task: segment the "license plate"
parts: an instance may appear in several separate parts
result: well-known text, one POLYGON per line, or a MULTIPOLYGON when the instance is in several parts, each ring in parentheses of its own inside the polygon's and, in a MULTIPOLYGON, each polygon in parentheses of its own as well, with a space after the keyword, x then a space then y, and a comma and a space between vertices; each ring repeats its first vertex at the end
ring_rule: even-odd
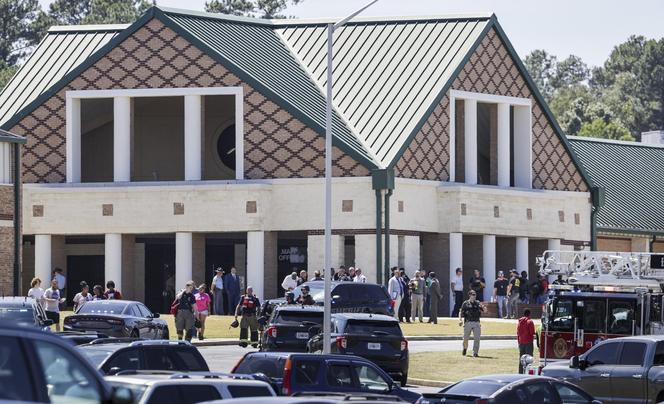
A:
POLYGON ((381 348, 381 344, 379 343, 368 343, 367 346, 368 349, 371 350, 380 350, 381 348))
POLYGON ((299 339, 309 339, 309 333, 305 332, 297 332, 296 334, 296 338, 299 339))

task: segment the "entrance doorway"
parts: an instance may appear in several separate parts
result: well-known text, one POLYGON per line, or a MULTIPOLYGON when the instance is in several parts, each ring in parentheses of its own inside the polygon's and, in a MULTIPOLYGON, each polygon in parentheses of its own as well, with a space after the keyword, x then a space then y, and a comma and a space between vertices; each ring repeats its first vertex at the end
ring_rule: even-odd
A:
POLYGON ((162 313, 168 313, 170 310, 170 305, 175 296, 175 245, 174 240, 148 240, 145 245, 145 303, 151 311, 162 313))
POLYGON ((98 284, 105 288, 105 259, 104 255, 69 255, 67 258, 67 264, 66 305, 70 306, 75 295, 80 292, 80 284, 83 280, 89 285, 90 293, 92 293, 93 286, 98 284))

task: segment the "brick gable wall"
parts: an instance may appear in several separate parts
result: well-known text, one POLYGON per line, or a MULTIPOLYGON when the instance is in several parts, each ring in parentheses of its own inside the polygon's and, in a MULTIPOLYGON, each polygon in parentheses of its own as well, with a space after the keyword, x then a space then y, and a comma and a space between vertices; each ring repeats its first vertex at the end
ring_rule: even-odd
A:
MULTIPOLYGON (((139 29, 17 124, 10 131, 28 137, 23 153, 24 183, 50 183, 64 182, 66 173, 65 92, 71 90, 236 86, 244 87, 245 137, 245 179, 312 177, 324 177, 324 138, 236 76, 158 20, 153 19, 139 29)), ((335 146, 333 152, 333 176, 369 176, 369 170, 335 146)))
POLYGON ((0 294, 8 295, 12 295, 13 282, 14 248, 14 229, 13 225, 5 226, 6 221, 12 221, 14 217, 14 207, 13 186, 4 185, 0 185, 0 221, 4 221, 0 225, 0 294))
MULTIPOLYGON (((588 192, 588 187, 560 139, 527 85, 525 80, 496 32, 492 29, 488 33, 452 84, 452 89, 526 98, 533 100, 532 118, 533 128, 533 188, 538 189, 588 192)), ((395 175, 401 177, 440 181, 450 181, 449 159, 449 146, 450 142, 449 125, 449 96, 446 94, 395 166, 395 175)))

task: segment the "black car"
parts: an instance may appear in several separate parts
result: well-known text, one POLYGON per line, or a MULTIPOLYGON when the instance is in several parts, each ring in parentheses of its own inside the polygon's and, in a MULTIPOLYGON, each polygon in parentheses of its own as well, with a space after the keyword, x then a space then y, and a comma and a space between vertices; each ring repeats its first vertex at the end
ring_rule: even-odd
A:
MULTIPOLYGON (((406 386, 408 376, 409 360, 408 343, 403 334, 398 321, 394 317, 382 315, 351 313, 333 313, 332 318, 331 353, 356 355, 370 360, 375 363, 394 378, 400 381, 402 386, 406 386)), ((322 352, 324 342, 323 333, 318 333, 310 339, 307 345, 307 352, 322 352)))
POLYGON ((119 342, 113 338, 97 340, 87 344, 77 346, 78 350, 103 374, 116 374, 121 371, 138 370, 173 371, 209 371, 208 365, 196 347, 185 341, 147 341, 119 342))
POLYGON ((0 297, 0 321, 9 322, 18 325, 22 325, 33 326, 38 328, 45 329, 53 325, 53 321, 46 318, 46 314, 42 306, 33 299, 26 297, 0 297))
POLYGON ((421 394, 403 389, 395 383, 388 374, 375 364, 367 359, 352 355, 292 353, 278 352, 251 352, 246 354, 236 365, 230 373, 237 374, 248 374, 266 377, 280 395, 289 395, 305 393, 318 393, 322 392, 343 393, 350 396, 354 393, 371 393, 395 396, 407 402, 413 403, 421 398, 421 394))
POLYGON ((15 323, 0 322, 0 402, 6 402, 77 403, 130 404, 134 401, 131 391, 125 388, 113 388, 105 382, 102 376, 68 342, 50 333, 30 327, 17 327, 15 323))
POLYGON ((275 307, 261 336, 261 351, 276 351, 305 352, 307 349, 307 343, 311 336, 319 332, 323 322, 323 308, 319 306, 285 305, 275 307))
POLYGON ((74 331, 63 331, 54 333, 56 335, 69 341, 74 345, 78 345, 87 344, 98 339, 109 338, 106 334, 101 333, 93 331, 86 332, 74 331))
MULTIPOLYGON (((345 312, 368 313, 383 314, 391 316, 394 312, 393 303, 388 294, 385 286, 371 283, 361 283, 333 281, 331 285, 331 308, 333 313, 338 312, 345 312)), ((309 286, 310 290, 309 294, 313 297, 317 305, 323 305, 324 287, 324 281, 309 281, 297 287, 292 291, 296 300, 301 294, 301 288, 305 285, 309 286)), ((265 315, 270 315, 273 307, 286 303, 285 297, 276 299, 271 299, 265 303, 262 310, 265 315)))
POLYGON ((111 337, 126 337, 152 339, 169 339, 169 331, 166 321, 159 319, 159 313, 153 313, 143 304, 139 302, 122 300, 99 300, 84 303, 74 315, 68 316, 64 319, 64 330, 69 331, 96 331, 111 337))
POLYGON ((572 384, 547 377, 518 374, 507 374, 505 375, 485 375, 464 380, 444 388, 438 393, 431 394, 425 393, 418 404, 432 404, 436 403, 455 404, 562 404, 570 403, 587 404, 602 404, 588 394, 572 384))

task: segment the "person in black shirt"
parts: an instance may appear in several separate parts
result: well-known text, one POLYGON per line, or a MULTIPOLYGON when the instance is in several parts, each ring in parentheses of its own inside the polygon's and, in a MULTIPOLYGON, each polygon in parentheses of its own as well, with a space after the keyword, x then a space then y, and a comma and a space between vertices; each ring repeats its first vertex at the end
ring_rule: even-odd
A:
POLYGON ((497 303, 498 309, 498 314, 499 318, 504 318, 504 312, 507 316, 507 290, 509 282, 504 276, 504 272, 499 270, 498 279, 494 283, 493 297, 497 303))
POLYGON ((248 285, 245 295, 241 296, 240 301, 235 311, 235 319, 237 322, 237 317, 241 314, 240 327, 240 341, 239 345, 246 348, 249 342, 247 338, 249 329, 251 330, 251 344, 255 349, 258 345, 258 313, 260 306, 260 301, 253 293, 253 288, 248 285))
POLYGON ((483 293, 485 286, 486 288, 486 283, 485 278, 481 277, 480 270, 474 270, 474 274, 471 278, 469 283, 470 289, 476 292, 476 297, 478 301, 483 302, 483 293))
POLYGON ((297 298, 296 302, 297 304, 308 305, 315 305, 316 303, 312 296, 309 294, 310 290, 309 286, 308 285, 304 285, 301 289, 301 295, 297 298))
POLYGON ((485 311, 485 306, 477 300, 476 296, 477 296, 476 292, 471 290, 469 293, 469 299, 463 302, 459 314, 459 325, 464 327, 463 342, 463 348, 462 355, 466 356, 470 334, 472 331, 474 337, 473 352, 473 357, 478 357, 479 347, 480 349, 481 328, 480 321, 481 313, 485 311))
POLYGON ((557 279, 553 281, 552 285, 564 285, 568 283, 563 279, 563 275, 562 274, 558 274, 557 279))
POLYGON ((528 294, 529 290, 528 281, 528 274, 525 270, 521 272, 520 283, 519 294, 519 298, 522 303, 527 304, 529 303, 528 294))
POLYGON ((184 330, 188 330, 185 337, 186 341, 191 341, 192 337, 191 329, 194 328, 196 307, 196 301, 193 293, 194 285, 193 281, 188 281, 185 286, 185 289, 176 296, 177 304, 177 313, 175 319, 176 330, 179 341, 183 338, 184 330))

